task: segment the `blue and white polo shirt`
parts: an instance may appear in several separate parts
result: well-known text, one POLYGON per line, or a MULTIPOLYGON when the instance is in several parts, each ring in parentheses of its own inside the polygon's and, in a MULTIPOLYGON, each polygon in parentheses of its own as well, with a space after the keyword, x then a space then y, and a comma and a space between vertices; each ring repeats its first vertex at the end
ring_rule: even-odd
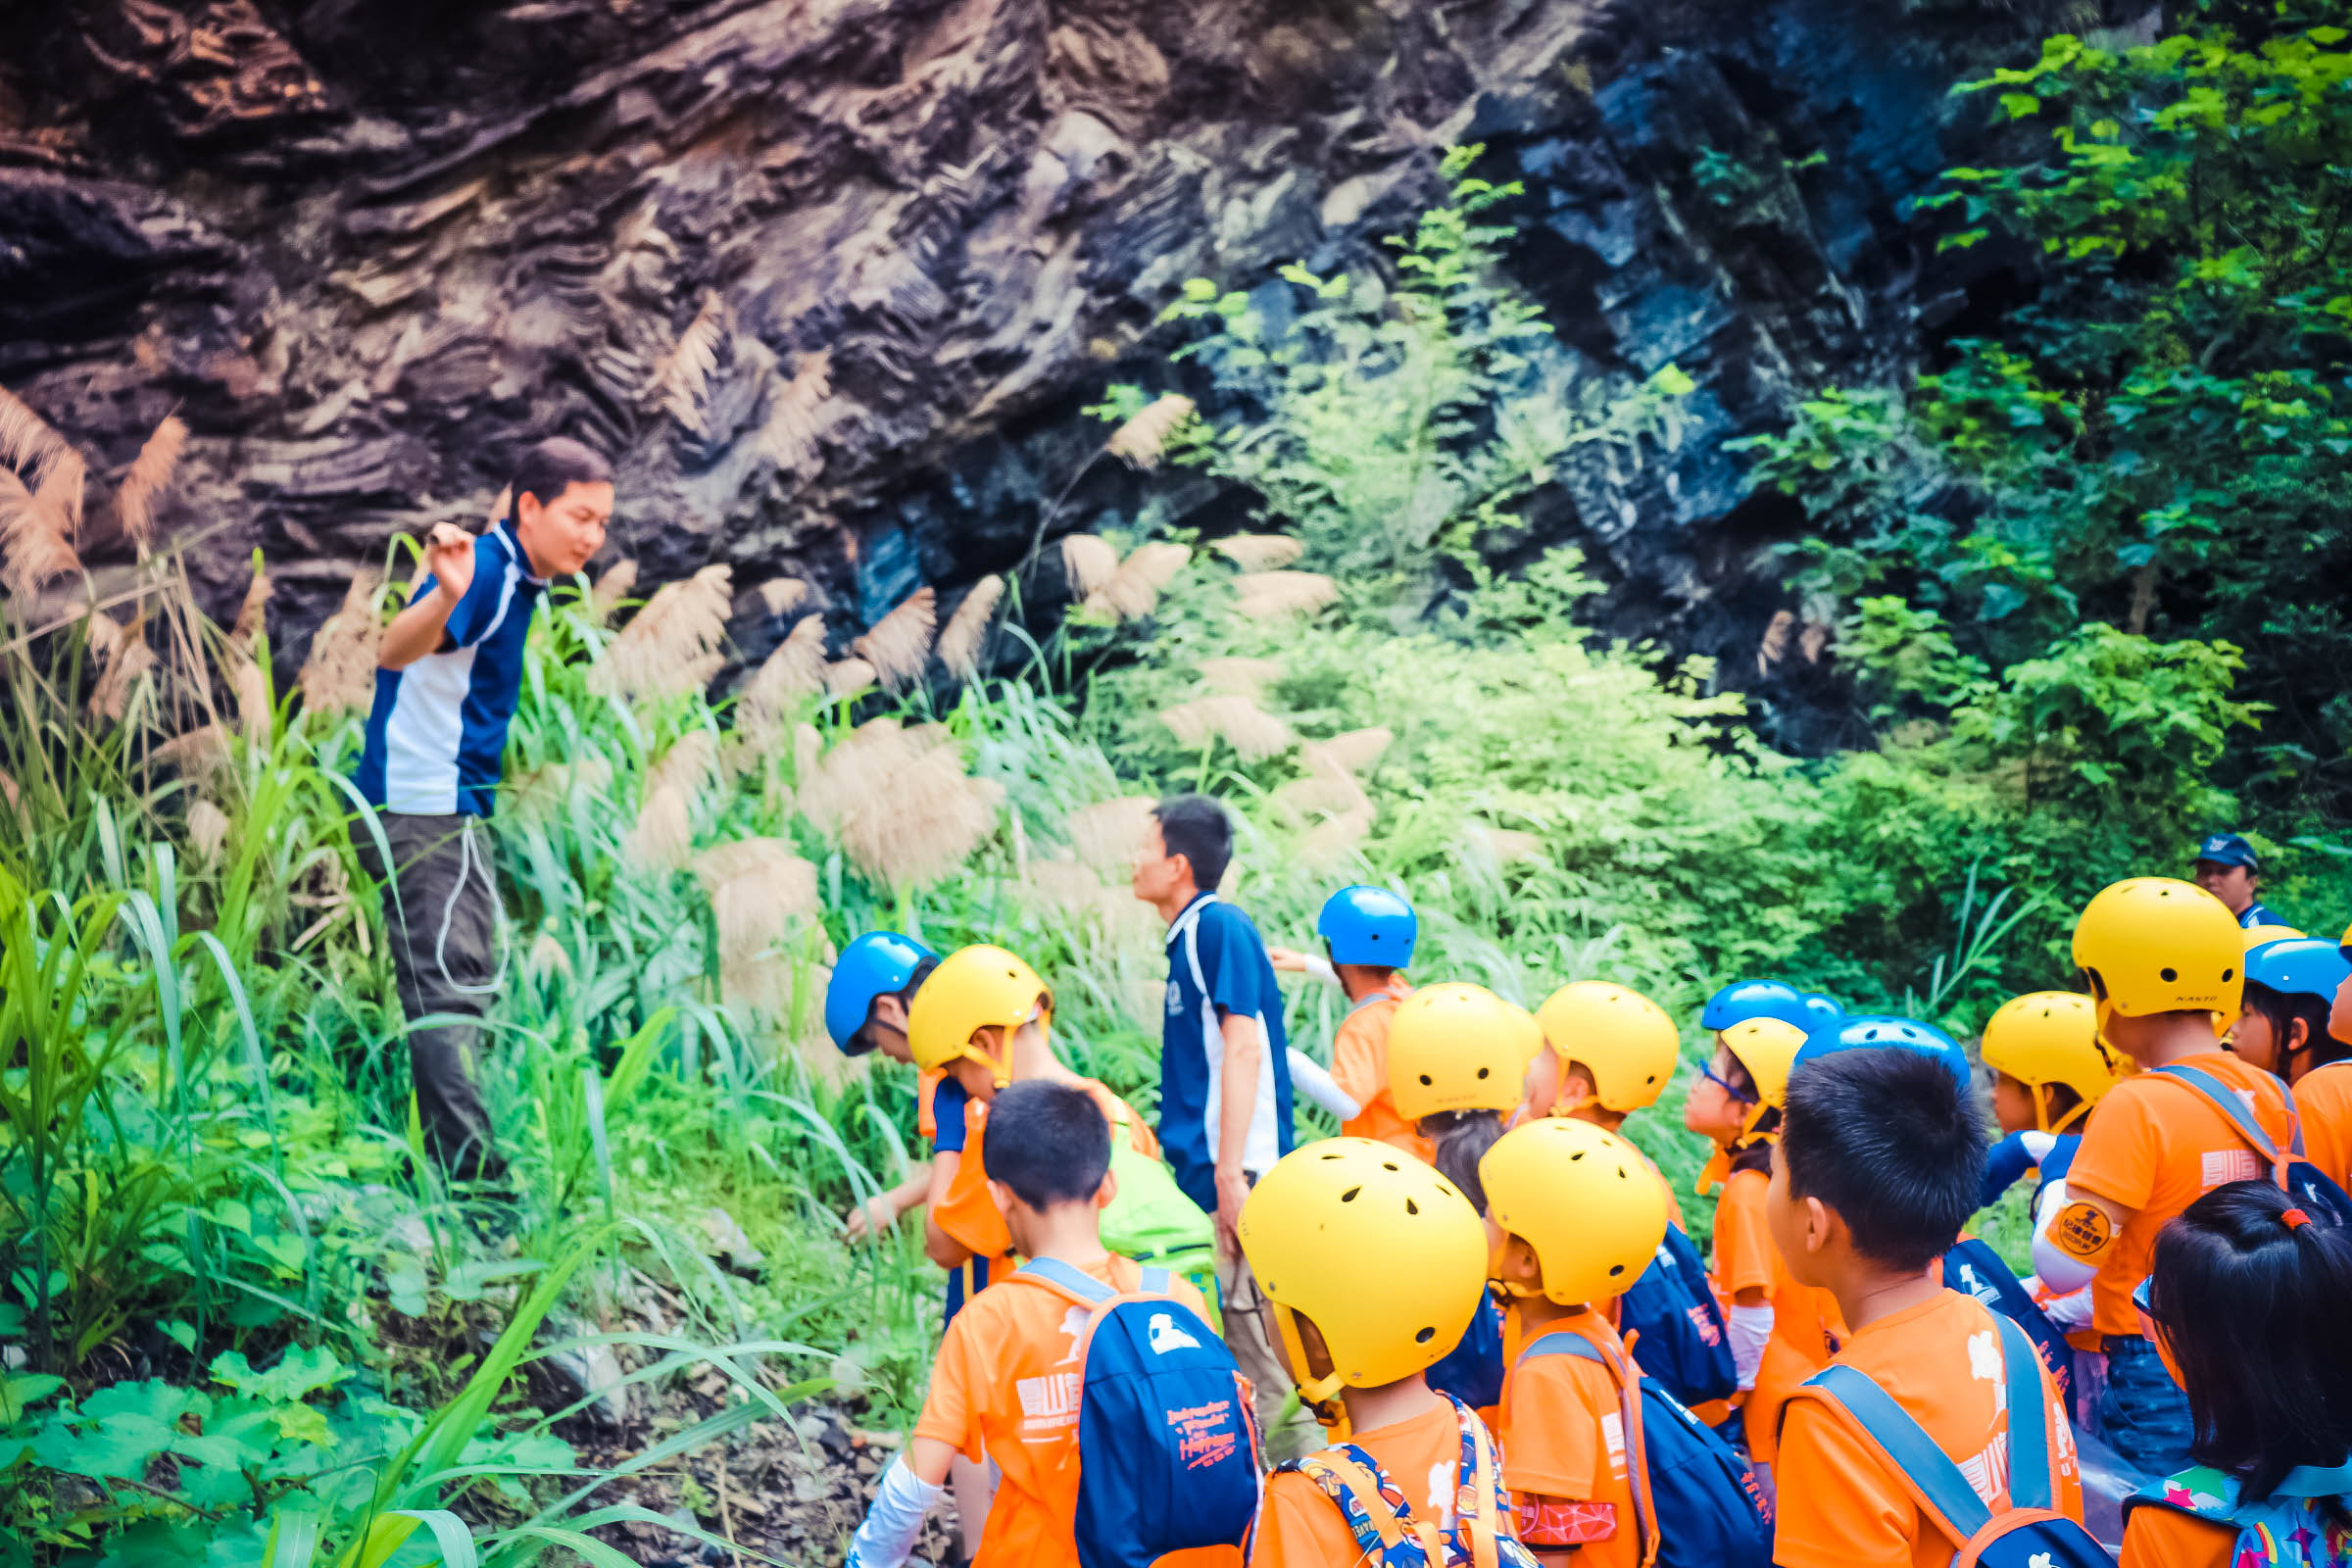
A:
POLYGON ((1293 1102, 1281 996, 1262 939, 1248 914, 1204 892, 1171 924, 1167 939, 1169 967, 1163 1022, 1158 1137, 1172 1173, 1185 1193, 1206 1211, 1216 1210, 1215 1168, 1222 1110, 1221 1081, 1224 1044, 1219 1011, 1255 1021, 1260 1032, 1259 1081, 1242 1164, 1248 1173, 1262 1174, 1294 1147, 1293 1102))
MULTIPOLYGON (((380 669, 356 783, 367 802, 381 810, 414 815, 492 815, 509 727, 517 704, 528 629, 546 580, 534 577, 510 518, 475 540, 472 583, 449 617, 439 648, 400 670, 380 669)), ((427 574, 412 593, 411 603, 435 591, 436 580, 427 574)))

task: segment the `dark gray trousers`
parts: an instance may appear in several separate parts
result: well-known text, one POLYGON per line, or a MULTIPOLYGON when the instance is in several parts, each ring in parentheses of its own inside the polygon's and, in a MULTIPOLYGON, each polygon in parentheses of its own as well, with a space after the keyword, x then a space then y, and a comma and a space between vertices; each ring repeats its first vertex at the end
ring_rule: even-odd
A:
POLYGON ((496 1178, 504 1169, 470 1062, 480 1026, 499 982, 499 903, 488 823, 462 815, 417 815, 378 812, 394 860, 388 878, 365 823, 355 823, 354 835, 364 865, 384 885, 384 911, 404 1015, 412 1022, 441 1014, 445 1021, 411 1029, 408 1038, 417 1110, 427 1152, 445 1172, 461 1179, 496 1178))

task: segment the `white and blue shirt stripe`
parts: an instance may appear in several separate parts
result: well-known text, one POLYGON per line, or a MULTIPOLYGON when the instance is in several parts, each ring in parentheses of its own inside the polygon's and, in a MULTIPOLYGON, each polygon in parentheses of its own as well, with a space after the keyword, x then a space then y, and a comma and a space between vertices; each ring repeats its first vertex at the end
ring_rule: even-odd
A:
MULTIPOLYGON (((364 798, 376 808, 403 814, 491 816, 510 723, 517 706, 527 632, 546 580, 534 577, 510 518, 475 540, 472 583, 450 616, 439 648, 400 670, 380 669, 356 783, 364 798)), ((411 603, 435 591, 436 580, 427 574, 412 592, 411 603)))
POLYGON ((1261 1043, 1251 1118, 1243 1152, 1244 1171, 1261 1175, 1294 1146, 1292 1086, 1284 1029, 1284 1003, 1260 934, 1247 914, 1211 893, 1202 893, 1174 921, 1166 938, 1169 964, 1162 1036, 1159 1137, 1167 1162, 1180 1187, 1205 1211, 1216 1211, 1215 1160, 1220 1139, 1224 1041, 1219 1013, 1252 1020, 1261 1043))

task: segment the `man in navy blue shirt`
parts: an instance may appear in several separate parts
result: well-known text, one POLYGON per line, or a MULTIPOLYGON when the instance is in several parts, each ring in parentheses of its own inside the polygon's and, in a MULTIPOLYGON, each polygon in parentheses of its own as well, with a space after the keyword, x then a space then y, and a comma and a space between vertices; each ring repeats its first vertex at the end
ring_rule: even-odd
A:
POLYGON ((1132 891, 1168 922, 1168 972, 1163 1017, 1158 1137, 1171 1172, 1187 1195, 1215 1218, 1227 1342, 1258 1392, 1263 1422, 1280 1409, 1289 1381, 1274 1353, 1263 1301, 1234 1235, 1239 1213, 1254 1180, 1293 1148, 1292 1089, 1283 1021, 1283 1003, 1263 940, 1250 917, 1215 894, 1233 853, 1231 823, 1220 804, 1202 795, 1165 799, 1155 808, 1133 870, 1132 891))
POLYGON ((2288 925, 2287 921, 2256 899, 2260 870, 2257 854, 2247 840, 2236 833, 2216 833, 2205 838, 2196 849, 2192 880, 2227 906, 2244 929, 2265 925, 2288 925))
POLYGON ((495 960, 500 905, 482 821, 493 812, 508 730, 519 697, 525 642, 538 598, 551 579, 579 571, 602 545, 614 499, 610 465, 579 442, 554 437, 527 452, 511 485, 512 511, 478 539, 446 522, 435 526, 426 546, 423 574, 381 639, 376 690, 355 784, 373 810, 391 857, 387 867, 366 821, 353 828, 363 860, 384 886, 386 920, 409 1036, 416 1108, 428 1152, 445 1171, 463 1180, 497 1176, 501 1169, 488 1117, 466 1057, 503 977, 495 960), (418 1029, 416 1022, 433 1014, 460 1019, 418 1029))

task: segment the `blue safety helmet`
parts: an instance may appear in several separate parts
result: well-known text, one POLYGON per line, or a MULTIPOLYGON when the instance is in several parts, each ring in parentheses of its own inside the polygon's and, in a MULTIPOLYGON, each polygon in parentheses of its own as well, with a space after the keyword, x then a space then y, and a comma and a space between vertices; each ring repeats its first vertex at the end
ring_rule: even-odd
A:
POLYGON ((831 1040, 845 1054, 858 1055, 872 1048, 853 1045, 853 1039, 865 1024, 876 997, 903 992, 922 962, 937 960, 939 956, 921 943, 896 932, 872 931, 856 938, 841 954, 832 971, 825 998, 825 1023, 831 1040))
POLYGON ((1701 1027, 1715 1033, 1759 1017, 1775 1018, 1808 1031, 1817 1020, 1802 995, 1785 982, 1768 979, 1743 979, 1723 986, 1710 997, 1702 1012, 1701 1027))
POLYGON ((1844 1052, 1871 1049, 1900 1049, 1933 1056, 1942 1062, 1953 1075, 1964 1099, 1974 1095, 1974 1070, 1964 1048, 1939 1028, 1911 1019, 1888 1015, 1862 1015, 1815 1029, 1795 1056, 1789 1072, 1792 1080, 1808 1062, 1844 1052))
POLYGON ((2321 939, 2303 938, 2271 942, 2255 949, 2245 957, 2245 983, 2259 984, 2283 995, 2316 997, 2324 1002, 2331 1001, 2347 978, 2352 978, 2352 963, 2336 944, 2321 939))
POLYGON ((1417 916, 1407 902, 1396 893, 1378 887, 1355 885, 1338 891, 1325 902, 1318 916, 1317 933, 1327 944, 1331 962, 1400 968, 1410 963, 1417 937, 1417 916))
POLYGON ((1841 1023, 1845 1016, 1840 1004, 1826 995, 1815 993, 1804 993, 1800 998, 1808 1015, 1805 1025, 1809 1036, 1815 1028, 1841 1023))

